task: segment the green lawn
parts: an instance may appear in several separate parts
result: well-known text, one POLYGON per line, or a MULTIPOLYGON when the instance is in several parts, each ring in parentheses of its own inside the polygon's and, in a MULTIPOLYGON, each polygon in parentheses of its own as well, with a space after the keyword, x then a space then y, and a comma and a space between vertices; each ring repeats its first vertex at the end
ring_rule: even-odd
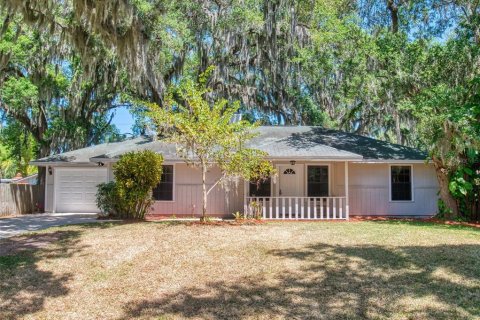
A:
POLYGON ((0 319, 120 319, 143 318, 169 319, 184 318, 229 319, 235 318, 250 319, 468 319, 480 319, 480 229, 413 222, 379 221, 375 222, 271 223, 249 226, 208 226, 160 223, 110 224, 61 227, 0 242, 0 319))

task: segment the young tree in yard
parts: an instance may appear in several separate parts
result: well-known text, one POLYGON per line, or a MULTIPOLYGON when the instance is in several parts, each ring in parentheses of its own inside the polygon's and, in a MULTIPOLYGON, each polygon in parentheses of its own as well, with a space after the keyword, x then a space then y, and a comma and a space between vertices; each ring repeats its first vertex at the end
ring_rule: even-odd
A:
POLYGON ((211 104, 204 98, 209 92, 204 87, 202 79, 198 85, 191 80, 185 80, 171 91, 165 108, 161 108, 156 105, 152 105, 150 115, 157 127, 160 135, 177 145, 177 152, 188 164, 199 168, 202 175, 202 187, 203 201, 201 221, 206 221, 207 215, 207 199, 210 192, 218 185, 242 179, 249 181, 260 181, 274 174, 274 170, 270 162, 264 159, 268 154, 258 150, 244 147, 245 143, 255 136, 254 130, 255 126, 245 121, 231 122, 232 118, 239 108, 239 103, 230 104, 225 100, 219 100, 211 104), (206 179, 208 169, 217 165, 221 171, 221 177, 207 188, 206 179))

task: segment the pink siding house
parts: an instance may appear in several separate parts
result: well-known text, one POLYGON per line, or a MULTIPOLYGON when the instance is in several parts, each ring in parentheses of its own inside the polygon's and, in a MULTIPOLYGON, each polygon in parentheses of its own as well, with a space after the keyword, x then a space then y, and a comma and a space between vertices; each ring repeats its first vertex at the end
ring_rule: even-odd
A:
MULTIPOLYGON (((215 216, 232 217, 233 212, 246 210, 254 202, 261 207, 263 217, 267 219, 347 219, 353 215, 411 217, 430 217, 437 212, 438 186, 433 166, 427 160, 427 155, 414 149, 348 133, 316 127, 298 126, 265 126, 258 128, 258 136, 249 142, 250 146, 267 152, 270 160, 277 169, 278 175, 258 185, 244 181, 225 189, 218 185, 209 196, 209 211, 215 216)), ((112 167, 122 154, 136 150, 149 149, 162 154, 165 160, 162 180, 153 191, 155 202, 151 213, 168 216, 199 216, 201 209, 201 179, 199 170, 188 166, 176 155, 175 146, 161 140, 154 140, 148 137, 140 137, 121 142, 109 143, 73 151, 34 161, 35 165, 47 167, 45 198, 47 212, 98 212, 95 202, 96 186, 100 183, 113 179, 112 167)), ((209 183, 213 184, 220 174, 219 169, 213 168, 208 174, 209 183)))

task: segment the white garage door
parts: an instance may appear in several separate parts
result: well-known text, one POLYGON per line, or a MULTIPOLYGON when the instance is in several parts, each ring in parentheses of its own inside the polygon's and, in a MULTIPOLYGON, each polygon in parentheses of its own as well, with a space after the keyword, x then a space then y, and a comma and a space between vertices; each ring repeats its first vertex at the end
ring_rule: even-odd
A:
POLYGON ((55 171, 55 194, 56 212, 70 213, 71 212, 83 212, 87 213, 99 211, 96 205, 96 197, 97 185, 107 181, 107 168, 57 168, 55 171))

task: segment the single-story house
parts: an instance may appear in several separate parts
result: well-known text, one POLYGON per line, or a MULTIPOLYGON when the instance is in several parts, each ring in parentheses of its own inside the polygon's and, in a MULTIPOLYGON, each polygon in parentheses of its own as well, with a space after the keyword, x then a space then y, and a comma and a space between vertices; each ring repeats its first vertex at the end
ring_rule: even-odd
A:
MULTIPOLYGON (((262 126, 257 129, 259 134, 249 142, 249 146, 267 152, 270 160, 277 169, 277 176, 260 184, 241 182, 228 188, 218 186, 210 193, 208 207, 213 216, 232 217, 232 213, 250 208, 253 201, 267 219, 348 219, 349 215, 420 217, 432 216, 437 212, 438 184, 433 164, 428 163, 426 154, 414 149, 373 139, 367 137, 319 127, 301 126, 262 126)), ((160 153, 164 158, 162 180, 153 191, 155 201, 151 214, 181 217, 198 216, 201 212, 201 172, 196 168, 187 166, 177 154, 175 145, 148 137, 139 137, 120 142, 108 143, 72 151, 34 161, 34 165, 46 167, 45 210, 52 212, 98 212, 95 202, 97 184, 114 179, 112 165, 126 152, 147 149, 160 153)), ((212 185, 220 175, 219 169, 213 167, 207 175, 208 184, 212 185)))

